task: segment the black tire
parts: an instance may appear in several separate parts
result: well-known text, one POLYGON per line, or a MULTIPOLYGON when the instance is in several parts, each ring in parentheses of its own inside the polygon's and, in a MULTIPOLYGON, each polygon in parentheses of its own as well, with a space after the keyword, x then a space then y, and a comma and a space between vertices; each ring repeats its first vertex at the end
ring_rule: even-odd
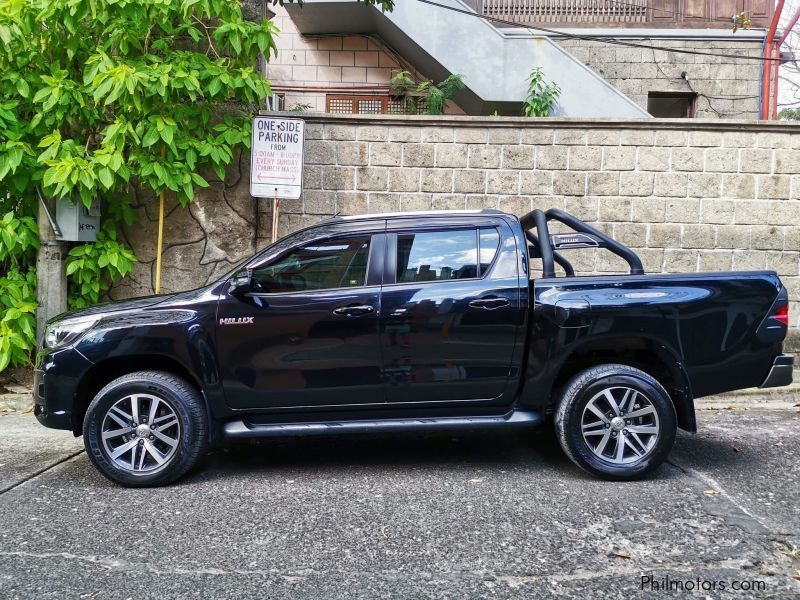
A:
MULTIPOLYGON (((84 420, 83 432, 86 451, 96 468, 111 481, 127 487, 149 487, 166 485, 176 480, 192 468, 205 453, 208 447, 209 429, 207 415, 200 393, 184 379, 170 373, 155 371, 140 371, 117 378, 101 389, 88 407, 84 420), (161 412, 171 410, 174 414, 168 421, 177 420, 175 427, 177 441, 163 465, 155 463, 150 471, 137 473, 120 467, 111 457, 102 438, 103 428, 109 412, 121 399, 141 393, 146 403, 153 402, 149 398, 155 397, 166 405, 159 405, 161 412)), ((147 442, 130 435, 120 438, 120 446, 136 438, 141 445, 147 442)), ((144 454, 153 463, 155 457, 149 454, 144 454)))
MULTIPOLYGON (((562 392, 555 416, 555 426, 559 441, 566 454, 575 464, 592 474, 611 480, 630 480, 642 478, 651 473, 666 459, 674 443, 677 427, 676 413, 668 393, 658 381, 641 370, 623 364, 603 364, 581 371, 569 380, 562 392), (597 433, 608 443, 613 431, 615 450, 619 450, 617 443, 621 444, 629 462, 622 464, 613 463, 614 456, 602 458, 590 447, 588 437, 584 440, 584 417, 596 418, 584 410, 592 399, 597 398, 608 389, 619 390, 632 389, 645 397, 640 406, 646 401, 655 409, 655 415, 634 419, 634 425, 649 418, 660 427, 657 435, 652 435, 652 442, 648 450, 628 438, 643 454, 639 459, 623 438, 618 443, 616 436, 629 435, 628 427, 617 435, 614 426, 624 427, 618 420, 616 424, 595 425, 597 432, 602 432, 602 426, 610 430, 608 435, 597 433)), ((632 398, 641 398, 633 394, 632 398)))

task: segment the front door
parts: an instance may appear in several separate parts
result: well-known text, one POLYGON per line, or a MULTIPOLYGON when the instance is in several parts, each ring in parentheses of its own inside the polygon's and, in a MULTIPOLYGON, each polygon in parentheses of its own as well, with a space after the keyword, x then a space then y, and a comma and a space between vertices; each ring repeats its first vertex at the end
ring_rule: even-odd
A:
POLYGON ((370 269, 370 264, 382 265, 384 235, 352 233, 336 235, 335 231, 321 239, 305 242, 253 269, 251 292, 241 296, 224 298, 219 305, 217 325, 218 348, 227 403, 234 408, 316 407, 384 402, 378 325, 380 304, 380 269, 370 269))
POLYGON ((451 226, 445 229, 404 228, 402 223, 388 236, 387 268, 382 296, 382 340, 388 402, 418 403, 475 401, 490 404, 507 403, 513 396, 512 366, 517 348, 522 315, 517 249, 513 234, 507 226, 461 227, 451 226))

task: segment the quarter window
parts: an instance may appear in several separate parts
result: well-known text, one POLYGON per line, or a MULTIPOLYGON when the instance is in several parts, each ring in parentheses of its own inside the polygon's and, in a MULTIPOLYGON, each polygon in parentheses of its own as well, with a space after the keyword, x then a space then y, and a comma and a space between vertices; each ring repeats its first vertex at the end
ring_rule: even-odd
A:
POLYGON ((323 241, 311 243, 293 251, 267 266, 254 270, 253 275, 253 291, 264 293, 281 293, 364 286, 366 279, 370 240, 369 236, 362 236, 323 241))

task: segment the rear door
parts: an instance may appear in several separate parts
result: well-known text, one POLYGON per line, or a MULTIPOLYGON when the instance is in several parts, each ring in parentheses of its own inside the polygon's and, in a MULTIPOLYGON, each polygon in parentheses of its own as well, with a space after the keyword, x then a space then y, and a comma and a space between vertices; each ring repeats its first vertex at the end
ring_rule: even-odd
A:
POLYGON ((252 292, 240 297, 228 296, 219 303, 217 337, 224 388, 228 405, 237 408, 289 408, 381 403, 385 402, 379 339, 380 288, 386 236, 380 231, 358 231, 344 224, 338 227, 322 227, 314 236, 252 267, 252 292))
POLYGON ((457 219, 448 221, 430 218, 413 220, 395 219, 387 223, 387 256, 381 307, 381 335, 387 402, 394 403, 478 402, 493 404, 510 402, 513 397, 517 374, 513 368, 519 340, 524 308, 521 289, 516 240, 509 226, 502 220, 457 219))

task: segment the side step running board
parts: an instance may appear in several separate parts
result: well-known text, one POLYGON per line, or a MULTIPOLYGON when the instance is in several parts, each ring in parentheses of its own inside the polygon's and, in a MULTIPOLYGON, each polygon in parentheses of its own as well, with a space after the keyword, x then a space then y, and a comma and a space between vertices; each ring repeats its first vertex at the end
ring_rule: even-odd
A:
POLYGON ((534 426, 541 423, 541 414, 534 412, 512 411, 502 416, 452 417, 409 419, 359 420, 348 421, 271 424, 256 423, 242 419, 228 422, 223 425, 223 436, 228 439, 267 438, 272 437, 321 435, 347 433, 371 433, 407 431, 465 430, 522 426, 534 426))

